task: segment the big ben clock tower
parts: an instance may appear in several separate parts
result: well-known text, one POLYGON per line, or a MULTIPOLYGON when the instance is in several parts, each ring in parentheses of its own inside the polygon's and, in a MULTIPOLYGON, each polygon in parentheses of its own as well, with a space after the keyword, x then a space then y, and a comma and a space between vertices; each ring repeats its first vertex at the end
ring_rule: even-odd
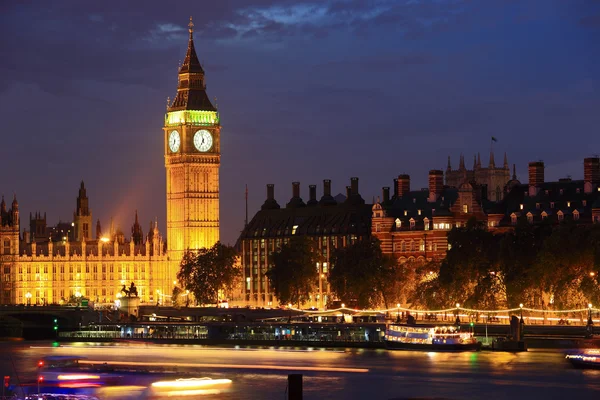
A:
POLYGON ((189 41, 186 55, 178 75, 177 95, 168 106, 164 126, 164 147, 166 174, 167 204, 167 250, 170 261, 170 275, 174 276, 185 251, 211 247, 219 240, 219 178, 220 156, 220 124, 216 107, 212 105, 207 95, 203 69, 198 59, 193 42, 193 24, 190 17, 189 30, 189 41))

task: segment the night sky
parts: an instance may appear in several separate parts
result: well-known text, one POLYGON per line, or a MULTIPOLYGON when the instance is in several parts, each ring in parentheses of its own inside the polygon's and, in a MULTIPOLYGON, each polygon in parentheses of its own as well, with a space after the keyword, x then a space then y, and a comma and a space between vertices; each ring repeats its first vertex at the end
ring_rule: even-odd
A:
POLYGON ((0 5, 0 114, 2 137, 0 148, 0 189, 9 204, 15 191, 21 208, 21 229, 28 227, 29 211, 47 212, 49 225, 72 219, 79 182, 85 180, 94 219, 108 229, 111 217, 129 235, 136 208, 147 234, 149 221, 157 217, 164 236, 166 205, 162 128, 167 96, 175 96, 178 64, 185 56, 189 15, 194 16, 196 49, 205 69, 208 95, 218 103, 222 126, 221 203, 221 238, 233 245, 244 223, 244 187, 248 184, 250 218, 265 200, 265 184, 274 182, 277 201, 283 206, 291 196, 291 181, 301 181, 301 196, 307 201, 309 184, 317 184, 320 198, 323 178, 332 179, 333 193, 344 192, 351 176, 360 177, 360 193, 369 202, 400 173, 410 173, 414 190, 426 186, 428 169, 445 169, 449 154, 455 168, 463 152, 469 168, 477 151, 487 166, 492 135, 498 165, 505 150, 521 181, 527 181, 526 166, 529 161, 544 160, 547 179, 583 176, 583 158, 600 152, 600 0, 365 1, 235 1, 120 1, 3 1, 0 5))

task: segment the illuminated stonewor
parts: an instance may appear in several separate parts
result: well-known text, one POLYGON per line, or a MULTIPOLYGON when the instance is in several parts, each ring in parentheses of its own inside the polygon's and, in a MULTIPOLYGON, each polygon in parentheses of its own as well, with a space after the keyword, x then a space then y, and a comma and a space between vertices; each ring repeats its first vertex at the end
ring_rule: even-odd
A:
POLYGON ((207 95, 203 69, 198 59, 193 42, 193 24, 190 17, 188 47, 185 59, 179 71, 177 94, 173 101, 168 105, 164 128, 164 144, 166 175, 167 203, 167 250, 170 261, 170 275, 174 278, 184 253, 188 249, 197 249, 214 245, 219 239, 219 177, 220 155, 220 123, 216 107, 212 105, 207 95))

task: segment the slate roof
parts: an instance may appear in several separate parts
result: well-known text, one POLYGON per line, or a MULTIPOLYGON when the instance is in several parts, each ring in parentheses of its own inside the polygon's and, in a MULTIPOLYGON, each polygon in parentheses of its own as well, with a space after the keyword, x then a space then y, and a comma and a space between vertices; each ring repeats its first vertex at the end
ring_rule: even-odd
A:
POLYGON ((326 205, 321 204, 309 206, 305 205, 274 209, 263 209, 258 211, 242 232, 240 239, 283 237, 290 237, 296 225, 295 235, 309 235, 313 236, 330 235, 344 235, 369 236, 371 232, 371 204, 351 200, 336 204, 326 205))

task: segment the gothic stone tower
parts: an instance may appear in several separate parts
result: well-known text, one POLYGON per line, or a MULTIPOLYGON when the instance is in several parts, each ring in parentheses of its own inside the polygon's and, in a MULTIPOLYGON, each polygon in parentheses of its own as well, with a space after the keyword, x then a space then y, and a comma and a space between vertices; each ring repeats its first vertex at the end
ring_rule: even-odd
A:
POLYGON ((80 187, 76 203, 76 209, 74 213, 74 226, 75 230, 74 237, 75 241, 79 242, 84 240, 89 241, 92 236, 92 214, 89 208, 89 202, 83 180, 80 187))
POLYGON ((207 95, 203 69, 198 59, 193 42, 193 24, 190 17, 188 46, 185 59, 179 71, 177 94, 174 100, 168 105, 164 128, 164 148, 166 172, 167 207, 167 249, 170 262, 170 275, 174 275, 186 250, 210 247, 219 241, 219 177, 220 155, 220 125, 217 110, 211 103, 207 95))

